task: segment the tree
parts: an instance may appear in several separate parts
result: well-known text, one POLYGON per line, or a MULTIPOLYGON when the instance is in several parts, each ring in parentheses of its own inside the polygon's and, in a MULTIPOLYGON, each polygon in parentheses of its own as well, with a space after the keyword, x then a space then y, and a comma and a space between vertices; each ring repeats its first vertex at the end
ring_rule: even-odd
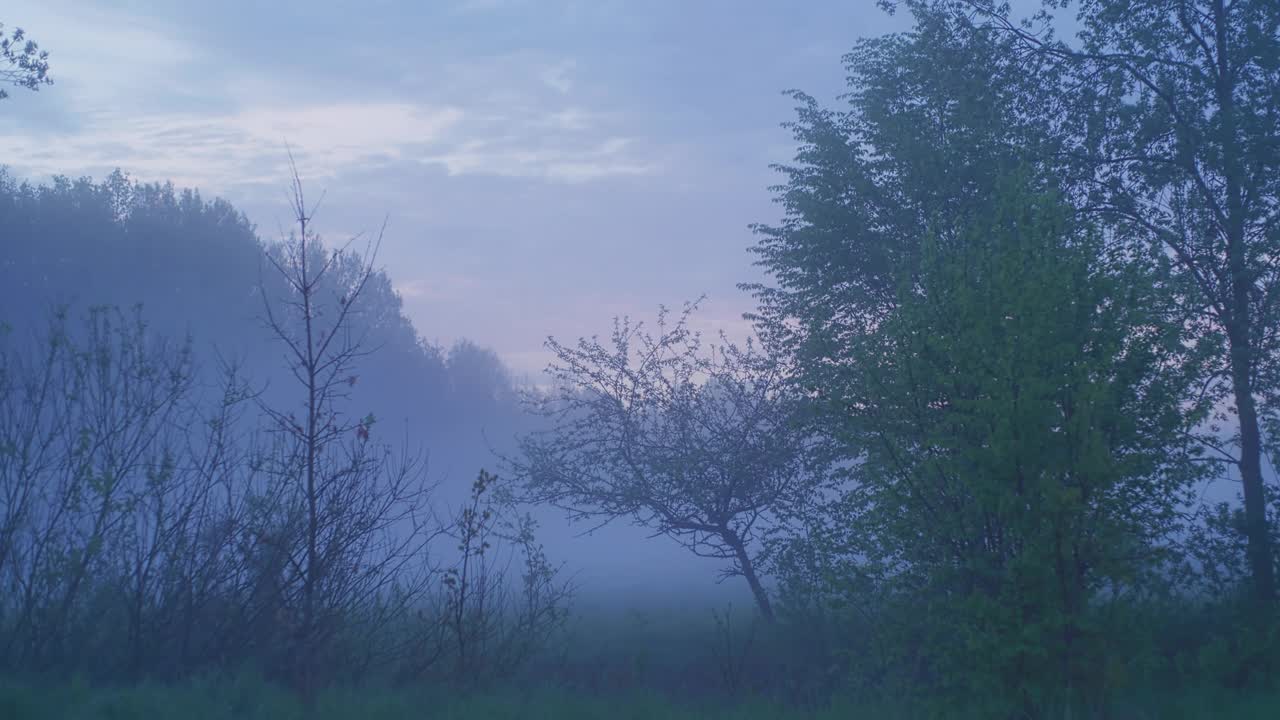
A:
POLYGON ((628 519, 676 540, 694 553, 727 561, 724 576, 743 576, 763 617, 773 620, 774 610, 760 573, 761 541, 778 520, 793 511, 825 476, 809 456, 815 439, 799 424, 804 403, 790 391, 785 365, 750 343, 742 347, 727 341, 705 350, 699 336, 687 327, 694 306, 689 304, 672 324, 665 309, 659 313, 656 335, 625 319, 616 322, 608 345, 582 338, 575 347, 547 341, 557 360, 548 369, 558 388, 548 397, 534 398, 532 409, 549 420, 551 427, 523 436, 513 470, 529 499, 567 509, 575 519, 628 519))
MULTIPOLYGON (((6 36, 3 23, 0 23, 0 82, 18 87, 36 91, 43 85, 51 85, 53 81, 48 75, 48 51, 41 51, 37 43, 27 38, 23 28, 16 28, 6 36)), ((8 92, 0 87, 0 100, 8 97, 8 92)))
POLYGON ((775 166, 785 177, 785 184, 773 188, 785 214, 781 223, 753 225, 759 241, 752 251, 772 282, 745 285, 761 302, 755 320, 772 347, 790 356, 803 383, 817 389, 831 384, 831 373, 854 360, 841 338, 860 333, 894 307, 900 278, 917 272, 929 226, 944 239, 988 212, 1002 177, 1020 166, 1031 168, 1055 147, 1052 132, 1037 123, 1039 108, 1056 106, 1051 86, 1044 82, 1047 63, 1012 56, 1001 33, 977 31, 946 13, 921 13, 911 32, 860 41, 844 60, 849 73, 846 109, 824 110, 815 99, 796 91, 798 119, 788 124, 799 146, 793 163, 775 166))
POLYGON ((565 624, 572 587, 558 577, 561 568, 551 565, 534 536, 536 525, 529 515, 512 517, 511 496, 500 488, 498 478, 481 469, 471 488, 470 497, 452 523, 450 535, 457 540, 458 559, 444 573, 440 627, 445 637, 439 651, 450 659, 454 681, 470 686, 511 671, 545 646, 546 641, 565 624), (518 584, 513 584, 510 569, 518 554, 521 567, 518 584))
POLYGON ((374 417, 351 418, 340 405, 357 381, 355 362, 367 354, 364 335, 352 320, 374 272, 373 264, 382 235, 371 241, 359 264, 353 267, 344 249, 326 251, 312 229, 313 209, 307 205, 300 178, 294 170, 292 202, 298 230, 267 258, 286 288, 281 298, 263 290, 265 323, 285 350, 287 365, 303 396, 295 412, 262 404, 284 444, 271 465, 281 487, 263 533, 280 559, 280 619, 289 633, 294 678, 307 698, 313 698, 324 662, 335 652, 343 621, 371 608, 378 611, 363 631, 368 633, 423 596, 429 573, 410 573, 415 564, 425 563, 428 542, 443 531, 431 522, 420 458, 408 454, 396 455, 373 440, 374 417), (342 283, 329 284, 330 274, 341 274, 342 283), (384 603, 393 594, 398 602, 384 603))
POLYGON ((1183 328, 1168 318, 1176 312, 1142 266, 1105 259, 1097 231, 1072 221, 1070 210, 1051 194, 1030 191, 1016 178, 1004 183, 987 216, 954 234, 929 235, 916 274, 901 276, 894 308, 860 336, 847 338, 859 360, 843 368, 844 380, 825 392, 827 405, 839 407, 842 438, 861 453, 841 505, 847 541, 840 549, 890 597, 904 632, 924 638, 917 660, 945 693, 999 699, 1010 711, 1038 717, 1051 702, 1096 700, 1107 684, 1100 661, 1114 652, 1100 608, 1157 578, 1169 559, 1165 552, 1200 466, 1185 436, 1201 415, 1186 410, 1195 406, 1196 357, 1184 345, 1183 328))
POLYGON ((56 667, 80 653, 126 651, 120 666, 136 671, 144 648, 142 614, 153 609, 162 569, 196 558, 181 552, 195 523, 191 510, 208 498, 212 482, 202 482, 233 454, 217 439, 196 437, 200 417, 192 412, 193 360, 189 343, 170 343, 152 333, 136 311, 128 314, 109 308, 93 308, 79 327, 69 322, 67 310, 56 311, 47 329, 28 344, 6 337, 0 350, 0 584, 4 589, 1 653, 4 661, 36 667, 56 667), (94 628, 123 608, 126 642, 97 644, 103 634, 94 628))
MULTIPOLYGON (((1080 184, 1089 209, 1114 220, 1120 241, 1156 245, 1185 275, 1184 307, 1201 326, 1201 342, 1224 338, 1217 374, 1228 386, 1238 433, 1234 463, 1242 480, 1247 553, 1252 579, 1252 598, 1264 618, 1276 602, 1275 549, 1271 547, 1262 464, 1266 416, 1278 410, 1259 405, 1259 399, 1273 394, 1280 338, 1280 6, 1269 0, 1082 0, 1077 5, 1081 31, 1075 44, 1054 37, 1046 14, 1040 28, 1013 21, 1007 4, 970 0, 963 4, 1016 42, 1015 51, 1039 56, 1060 65, 1073 106, 1065 117, 1071 138, 1062 158, 1080 184)), ((1065 7, 1067 2, 1046 2, 1046 8, 1065 7)))

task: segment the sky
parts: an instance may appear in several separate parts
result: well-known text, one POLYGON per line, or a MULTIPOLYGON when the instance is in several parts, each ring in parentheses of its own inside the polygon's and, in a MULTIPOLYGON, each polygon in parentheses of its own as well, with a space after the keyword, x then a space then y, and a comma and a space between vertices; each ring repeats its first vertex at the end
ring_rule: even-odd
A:
POLYGON ((793 102, 781 92, 796 87, 832 103, 844 87, 842 57, 858 38, 905 28, 906 18, 886 15, 873 0, 630 0, 464 0, 329 2, 85 2, 9 0, 0 21, 24 29, 50 53, 54 85, 37 93, 17 92, 0 106, 0 162, 22 177, 45 181, 54 174, 101 177, 118 167, 139 181, 170 181, 233 201, 269 240, 287 225, 288 146, 313 197, 325 193, 316 226, 331 244, 388 225, 378 261, 389 272, 417 329, 428 340, 447 343, 464 336, 495 349, 520 377, 535 376, 549 359, 543 342, 607 332, 613 316, 651 317, 658 307, 708 296, 696 322, 704 331, 745 335, 752 301, 736 284, 760 278, 747 249, 754 242, 748 224, 779 219, 769 188, 780 179, 768 166, 790 159, 795 145, 781 123, 793 117, 793 102))

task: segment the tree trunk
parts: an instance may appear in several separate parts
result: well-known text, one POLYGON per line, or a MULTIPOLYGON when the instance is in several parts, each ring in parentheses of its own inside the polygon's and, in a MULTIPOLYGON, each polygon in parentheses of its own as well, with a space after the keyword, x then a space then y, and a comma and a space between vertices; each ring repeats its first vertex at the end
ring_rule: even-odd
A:
POLYGON ((1243 489, 1248 560, 1252 577, 1253 597, 1261 617, 1268 618, 1275 592, 1273 560, 1266 516, 1266 499, 1261 467, 1261 437, 1253 389, 1254 348, 1251 343, 1254 281, 1247 263, 1244 196, 1246 177, 1240 161, 1235 101, 1235 70, 1230 63, 1230 42, 1228 10, 1223 0, 1216 0, 1213 6, 1217 60, 1215 87, 1220 113, 1223 174, 1225 182, 1226 210, 1225 223, 1226 247, 1231 293, 1227 323, 1232 382, 1240 427, 1240 470, 1243 489))
POLYGON ((772 605, 767 593, 759 579, 751 559, 741 539, 731 529, 724 532, 725 541, 734 551, 740 571, 747 582, 753 595, 758 608, 766 621, 772 624, 776 619, 772 605))
POLYGON ((1247 340, 1242 341, 1245 347, 1238 349, 1233 337, 1232 348, 1232 365, 1233 387, 1240 426, 1240 472, 1244 498, 1245 529, 1248 561, 1252 578, 1252 595, 1259 611, 1266 614, 1272 606, 1275 592, 1274 563, 1266 514, 1266 500, 1261 461, 1261 438, 1255 400, 1253 396, 1247 340))
POLYGON ((305 494, 307 503, 306 568, 303 592, 303 613, 299 661, 302 665, 301 682, 304 703, 309 710, 313 707, 315 696, 314 667, 317 577, 320 572, 317 544, 318 528, 318 506, 316 488, 316 461, 319 450, 318 429, 318 371, 313 332, 313 318, 312 297, 314 286, 308 273, 307 219, 304 204, 300 199, 298 216, 300 251, 301 295, 305 336, 305 355, 303 366, 307 391, 307 411, 305 443, 305 494))

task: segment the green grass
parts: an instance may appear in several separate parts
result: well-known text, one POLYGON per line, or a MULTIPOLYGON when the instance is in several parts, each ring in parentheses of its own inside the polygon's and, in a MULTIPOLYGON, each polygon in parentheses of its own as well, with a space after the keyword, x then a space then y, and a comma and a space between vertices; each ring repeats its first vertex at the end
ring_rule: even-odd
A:
MULTIPOLYGON (((299 701, 287 692, 249 676, 230 679, 194 681, 176 685, 149 684, 122 688, 92 688, 82 682, 40 684, 0 681, 0 719, 43 720, 331 720, 809 720, 907 719, 924 716, 907 708, 842 704, 812 713, 760 702, 745 702, 730 706, 707 703, 680 703, 643 693, 588 697, 555 690, 522 691, 512 689, 467 695, 442 691, 336 690, 321 695, 314 714, 307 713, 299 701)), ((1225 691, 1154 694, 1116 705, 1108 716, 1130 720, 1189 720, 1193 718, 1237 718, 1241 720, 1273 720, 1280 717, 1280 694, 1242 694, 1225 691)), ((982 718, 982 712, 954 708, 941 717, 982 718)))
POLYGON ((511 690, 466 694, 426 691, 347 690, 326 692, 318 700, 315 714, 308 714, 297 699, 281 689, 248 679, 219 683, 197 682, 174 686, 144 685, 135 687, 91 689, 79 684, 51 687, 7 683, 0 687, 0 717, 30 720, 133 720, 173 718, 177 720, 454 720, 587 720, 597 718, 616 720, 721 718, 725 720, 752 720, 767 718, 810 717, 790 714, 782 708, 760 704, 742 705, 719 713, 707 705, 676 705, 652 695, 633 694, 617 697, 577 697, 565 692, 549 690, 526 692, 511 690))

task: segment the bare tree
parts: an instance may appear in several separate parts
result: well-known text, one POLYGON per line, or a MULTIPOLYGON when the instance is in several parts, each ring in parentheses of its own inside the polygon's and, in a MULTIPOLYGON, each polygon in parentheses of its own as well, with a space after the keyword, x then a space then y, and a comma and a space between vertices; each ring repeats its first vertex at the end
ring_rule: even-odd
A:
POLYGON ((626 319, 616 320, 609 344, 585 338, 572 347, 548 340, 557 360, 547 369, 559 387, 550 395, 530 397, 532 409, 550 420, 550 427, 521 438, 521 457, 510 462, 527 499, 567 509, 573 518, 607 521, 622 517, 674 539, 696 554, 728 561, 722 576, 743 576, 763 617, 772 621, 774 612, 759 570, 766 534, 796 507, 825 476, 813 461, 814 438, 798 422, 803 404, 791 391, 784 365, 749 341, 744 347, 728 342, 707 348, 687 324, 696 304, 689 304, 673 323, 664 307, 659 313, 656 335, 626 319))
POLYGON ((159 434, 157 458, 143 481, 133 487, 119 538, 111 553, 115 569, 105 579, 121 597, 125 622, 124 665, 135 678, 159 666, 174 674, 190 671, 193 665, 230 648, 242 653, 248 639, 225 621, 234 614, 206 612, 219 601, 239 597, 243 562, 235 547, 240 531, 248 527, 246 507, 259 496, 261 475, 252 459, 254 435, 243 427, 243 416, 254 396, 234 366, 224 366, 211 403, 203 396, 184 397, 182 412, 159 434))
POLYGON ((284 297, 268 298, 264 283, 264 313, 268 328, 286 350, 286 363, 304 396, 296 412, 262 405, 283 445, 270 467, 283 489, 268 524, 259 530, 269 557, 280 559, 273 565, 280 604, 277 620, 290 631, 291 674, 308 698, 316 688, 320 668, 339 649, 341 632, 353 633, 349 621, 372 607, 387 610, 363 619, 374 624, 389 621, 395 608, 382 601, 395 594, 406 605, 426 588, 425 548, 439 529, 430 517, 422 456, 394 453, 372 440, 373 416, 349 417, 341 407, 356 382, 355 364, 371 351, 353 322, 374 269, 381 233, 366 245, 357 272, 350 272, 350 242, 341 249, 325 250, 311 227, 314 208, 308 205, 295 167, 291 198, 298 230, 267 257, 283 283, 284 297))
POLYGON ((0 366, 0 493, 5 497, 0 513, 0 581, 3 585, 4 651, 5 659, 43 668, 82 650, 95 635, 89 603, 100 580, 107 576, 143 494, 161 486, 172 473, 172 455, 165 446, 192 386, 190 344, 175 346, 150 336, 138 312, 129 315, 106 308, 94 308, 78 333, 68 328, 65 310, 56 312, 38 356, 4 353, 0 366))

